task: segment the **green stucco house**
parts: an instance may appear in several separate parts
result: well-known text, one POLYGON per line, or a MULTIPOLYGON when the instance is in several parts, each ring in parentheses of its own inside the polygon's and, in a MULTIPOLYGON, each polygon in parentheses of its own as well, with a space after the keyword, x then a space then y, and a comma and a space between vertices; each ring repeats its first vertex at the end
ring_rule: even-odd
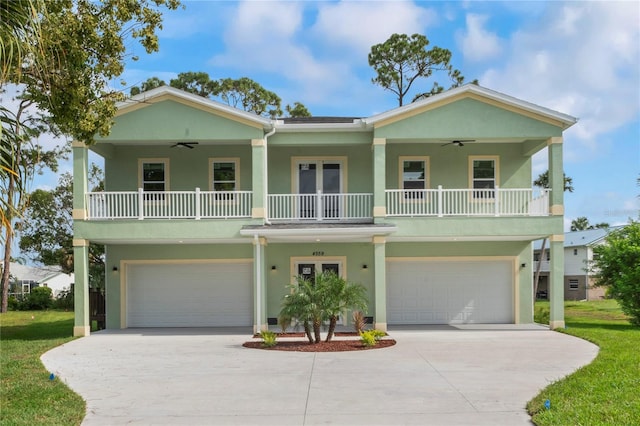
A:
MULTIPOLYGON (((90 334, 88 295, 88 242, 106 245, 106 328, 248 326, 260 331, 276 320, 286 288, 296 277, 330 269, 368 288, 369 312, 377 329, 399 324, 526 323, 533 322, 533 241, 547 237, 550 242, 549 284, 552 328, 563 327, 563 131, 577 121, 573 117, 475 85, 467 85, 369 118, 319 117, 272 120, 166 86, 142 93, 121 104, 109 137, 73 142, 74 176, 75 336, 90 334), (86 188, 89 149, 104 157, 105 192, 92 193, 86 188), (548 149, 550 190, 532 190, 532 154, 548 149)), ((347 325, 351 318, 347 312, 342 319, 347 325)))

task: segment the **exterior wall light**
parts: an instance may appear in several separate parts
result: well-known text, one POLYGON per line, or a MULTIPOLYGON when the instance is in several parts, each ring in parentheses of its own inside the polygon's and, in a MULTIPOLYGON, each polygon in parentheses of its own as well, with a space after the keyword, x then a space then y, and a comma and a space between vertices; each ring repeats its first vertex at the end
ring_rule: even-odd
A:
POLYGON ((113 266, 112 270, 115 272, 119 271, 118 270, 118 267, 117 266, 113 266))

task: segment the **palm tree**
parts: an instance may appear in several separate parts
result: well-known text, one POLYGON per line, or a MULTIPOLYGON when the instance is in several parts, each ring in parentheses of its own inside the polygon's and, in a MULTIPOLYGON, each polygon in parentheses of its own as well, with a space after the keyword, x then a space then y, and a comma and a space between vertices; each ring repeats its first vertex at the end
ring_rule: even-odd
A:
POLYGON ((333 337, 339 316, 347 310, 359 309, 360 310, 366 310, 368 303, 366 297, 366 290, 362 285, 350 283, 331 270, 322 274, 322 278, 323 290, 325 294, 323 299, 326 305, 325 310, 326 315, 329 319, 329 327, 326 342, 330 342, 333 337))
POLYGON ((319 301, 319 294, 315 286, 308 280, 298 275, 295 284, 288 286, 290 293, 284 296, 283 305, 279 317, 288 320, 295 320, 298 324, 302 324, 306 335, 310 343, 319 343, 321 339, 320 334, 320 330, 322 322, 322 313, 319 301))

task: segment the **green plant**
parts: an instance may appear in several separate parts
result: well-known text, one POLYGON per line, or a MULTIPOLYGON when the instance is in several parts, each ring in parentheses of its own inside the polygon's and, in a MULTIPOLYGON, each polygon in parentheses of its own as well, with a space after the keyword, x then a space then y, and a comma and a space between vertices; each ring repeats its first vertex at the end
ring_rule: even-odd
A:
POLYGON ((367 330, 369 331, 360 332, 360 337, 363 344, 363 346, 370 347, 372 347, 376 345, 379 339, 380 338, 376 338, 376 334, 374 332, 377 330, 367 330))
POLYGON ((59 293, 53 304, 54 308, 64 310, 72 310, 74 307, 74 296, 73 291, 69 290, 65 290, 59 293))
POLYGON ((52 293, 51 288, 47 287, 36 287, 26 296, 22 304, 21 309, 24 310, 43 310, 51 308, 53 304, 52 293))
POLYGON ((356 332, 359 334, 364 330, 366 323, 365 314, 361 311, 357 310, 352 313, 352 318, 354 327, 356 332))
POLYGON ((316 276, 316 285, 322 294, 322 299, 325 318, 329 319, 329 326, 326 341, 329 342, 333 337, 339 315, 346 310, 353 309, 366 310, 367 306, 366 289, 361 284, 350 283, 332 271, 328 271, 316 276))
POLYGON ((374 329, 373 330, 369 330, 369 331, 374 337, 376 341, 379 341, 382 337, 386 336, 386 332, 380 330, 374 329))
POLYGON ((263 342, 262 341, 263 346, 268 347, 272 347, 276 345, 277 343, 276 339, 278 334, 272 331, 265 330, 260 332, 260 337, 262 338, 263 342))
POLYGON ((292 322, 292 318, 285 315, 280 315, 278 318, 278 323, 280 326, 281 330, 283 334, 287 332, 285 331, 291 326, 292 322))

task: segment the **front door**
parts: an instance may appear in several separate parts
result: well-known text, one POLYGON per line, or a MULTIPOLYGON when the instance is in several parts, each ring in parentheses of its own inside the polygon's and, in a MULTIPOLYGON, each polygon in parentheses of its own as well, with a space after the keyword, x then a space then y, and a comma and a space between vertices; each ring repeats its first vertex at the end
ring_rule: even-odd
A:
POLYGON ((300 196, 299 209, 300 219, 339 219, 341 215, 342 205, 340 194, 342 191, 342 162, 334 160, 306 160, 297 162, 297 189, 300 196))
POLYGON ((341 271, 341 266, 339 262, 324 262, 321 261, 317 262, 313 262, 297 263, 297 274, 305 279, 310 281, 313 283, 315 280, 316 271, 323 273, 328 271, 332 271, 339 275, 341 271))

